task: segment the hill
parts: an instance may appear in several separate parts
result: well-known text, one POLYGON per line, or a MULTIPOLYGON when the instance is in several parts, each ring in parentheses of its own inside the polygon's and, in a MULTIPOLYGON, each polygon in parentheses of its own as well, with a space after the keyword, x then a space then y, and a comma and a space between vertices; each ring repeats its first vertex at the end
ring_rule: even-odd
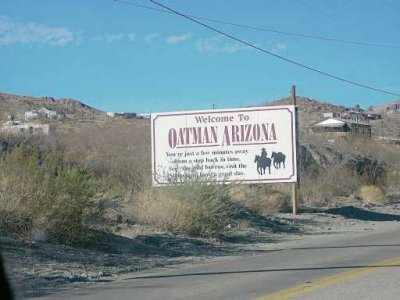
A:
MULTIPOLYGON (((323 113, 333 113, 339 115, 350 109, 350 108, 343 106, 338 106, 330 103, 308 98, 306 97, 297 96, 296 98, 299 114, 299 120, 300 130, 304 130, 310 126, 324 119, 323 113)), ((269 102, 265 102, 263 105, 291 105, 291 97, 287 97, 269 102)))
POLYGON ((56 111, 65 115, 69 119, 95 118, 105 116, 105 113, 99 110, 89 106, 80 101, 74 99, 66 98, 55 99, 51 97, 43 97, 37 98, 29 96, 23 96, 4 93, 0 93, 0 111, 2 112, 0 115, 0 119, 4 120, 11 115, 18 119, 22 119, 26 111, 37 110, 41 108, 45 108, 56 111))
POLYGON ((400 112, 400 100, 396 100, 396 101, 391 102, 378 105, 373 107, 373 110, 382 113, 387 113, 400 112))
POLYGON ((392 141, 395 140, 397 141, 400 140, 400 100, 382 104, 373 107, 373 110, 377 112, 382 114, 383 118, 375 123, 373 127, 373 135, 378 137, 382 140, 392 141))
MULTIPOLYGON (((65 98, 55 99, 52 97, 43 97, 37 98, 29 96, 23 96, 4 93, 0 93, 0 121, 5 121, 11 115, 18 119, 22 120, 26 111, 37 110, 44 107, 45 108, 56 111, 66 116, 65 120, 59 123, 59 130, 64 131, 75 131, 88 124, 95 124, 100 125, 109 124, 113 122, 124 123, 124 121, 118 119, 110 119, 105 112, 89 106, 82 102, 71 98, 65 98)), ((309 132, 309 127, 325 118, 324 113, 331 113, 336 116, 340 116, 351 110, 358 109, 363 110, 356 105, 353 107, 348 107, 341 105, 335 105, 325 101, 321 101, 305 97, 297 96, 297 102, 299 113, 299 131, 300 135, 305 135, 309 132)), ((376 120, 364 120, 371 124, 373 137, 382 140, 392 140, 400 138, 400 100, 375 106, 369 110, 382 114, 382 119, 376 120)), ((261 105, 287 105, 291 103, 290 96, 282 99, 262 103, 261 105)))
MULTIPOLYGON (((297 102, 299 113, 299 120, 300 134, 305 134, 310 126, 324 119, 324 113, 331 113, 340 116, 351 110, 364 110, 356 105, 352 107, 348 107, 340 105, 335 105, 328 102, 323 102, 318 100, 297 96, 297 102)), ((372 120, 365 120, 362 122, 366 122, 370 124, 372 128, 372 136, 377 139, 390 141, 400 138, 400 100, 383 104, 367 109, 382 115, 382 119, 372 120)), ((262 105, 287 105, 291 104, 291 98, 288 97, 277 100, 263 103, 262 105)))

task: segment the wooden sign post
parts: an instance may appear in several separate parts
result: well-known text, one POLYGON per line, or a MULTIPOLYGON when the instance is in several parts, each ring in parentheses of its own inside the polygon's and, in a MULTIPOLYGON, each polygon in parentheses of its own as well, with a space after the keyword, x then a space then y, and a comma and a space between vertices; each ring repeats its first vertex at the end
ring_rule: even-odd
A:
POLYGON ((298 164, 299 166, 298 160, 299 156, 298 137, 298 110, 297 106, 296 95, 295 87, 294 84, 291 88, 291 104, 295 106, 295 122, 296 138, 295 142, 296 152, 296 160, 297 178, 297 182, 293 182, 292 185, 292 200, 293 214, 298 214, 298 195, 299 177, 299 173, 298 164))

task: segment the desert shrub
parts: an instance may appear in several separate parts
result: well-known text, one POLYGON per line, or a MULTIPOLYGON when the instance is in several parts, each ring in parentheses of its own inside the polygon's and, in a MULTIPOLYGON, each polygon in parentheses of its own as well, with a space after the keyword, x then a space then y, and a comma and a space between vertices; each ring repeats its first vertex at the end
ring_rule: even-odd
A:
POLYGON ((5 230, 19 236, 29 238, 31 233, 38 230, 48 232, 50 238, 58 241, 72 243, 81 243, 86 242, 92 237, 89 227, 91 219, 97 217, 99 212, 91 200, 94 193, 94 185, 93 176, 77 166, 62 163, 62 153, 55 149, 42 149, 29 145, 14 148, 9 154, 1 156, 0 163, 0 230, 5 230))
POLYGON ((388 202, 388 197, 387 199, 384 193, 380 187, 372 185, 365 185, 361 187, 359 191, 359 195, 363 202, 371 204, 383 204, 388 202))
POLYGON ((227 187, 223 185, 209 184, 196 181, 165 188, 154 188, 150 187, 140 192, 136 205, 137 209, 137 219, 139 223, 150 225, 156 228, 177 233, 186 233, 193 236, 212 237, 221 234, 229 219, 230 212, 232 207, 227 187))
POLYGON ((375 158, 362 155, 358 155, 348 160, 347 165, 350 170, 359 176, 361 176, 366 184, 374 184, 372 185, 378 184, 382 185, 386 183, 387 167, 386 163, 379 160, 375 158))
POLYGON ((346 197, 355 194, 360 184, 360 178, 351 173, 345 166, 339 165, 335 166, 331 165, 331 166, 321 169, 317 176, 305 176, 301 178, 300 185, 300 194, 301 200, 305 205, 323 206, 332 204, 335 197, 342 196, 346 197))
POLYGON ((94 185, 93 178, 85 171, 79 168, 73 168, 60 171, 59 174, 50 181, 51 185, 49 188, 50 197, 45 204, 46 210, 46 228, 56 236, 60 240, 68 242, 82 242, 89 241, 92 237, 92 233, 90 225, 94 219, 98 217, 99 210, 96 204, 91 200, 94 193, 94 185))
POLYGON ((240 185, 236 186, 231 189, 231 196, 234 201, 241 204, 250 209, 258 212, 263 214, 270 215, 275 213, 284 212, 289 212, 291 209, 290 195, 288 190, 283 185, 255 184, 250 185, 240 185))

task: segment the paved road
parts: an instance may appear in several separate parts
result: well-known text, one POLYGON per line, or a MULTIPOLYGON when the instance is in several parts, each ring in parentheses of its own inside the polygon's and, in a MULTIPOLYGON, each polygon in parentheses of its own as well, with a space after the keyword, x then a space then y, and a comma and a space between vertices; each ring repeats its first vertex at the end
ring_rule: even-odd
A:
POLYGON ((136 273, 129 278, 116 282, 76 289, 49 296, 42 299, 119 299, 139 299, 143 300, 158 299, 290 299, 400 299, 400 289, 398 283, 400 279, 400 230, 398 225, 395 231, 367 234, 353 238, 336 238, 328 242, 302 247, 270 251, 258 256, 237 258, 215 262, 183 267, 157 272, 146 272, 136 273), (386 264, 385 268, 376 268, 386 264))

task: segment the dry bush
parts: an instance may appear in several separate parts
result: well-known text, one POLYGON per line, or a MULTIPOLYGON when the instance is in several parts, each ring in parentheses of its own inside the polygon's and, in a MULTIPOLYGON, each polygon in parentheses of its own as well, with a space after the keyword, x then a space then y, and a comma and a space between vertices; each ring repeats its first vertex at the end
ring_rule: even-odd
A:
POLYGON ((137 219, 139 223, 150 225, 156 228, 177 233, 186 233, 193 236, 210 237, 217 236, 221 234, 229 220, 230 211, 233 209, 229 197, 228 189, 225 185, 208 184, 200 182, 188 182, 176 186, 161 188, 154 188, 150 187, 140 193, 138 198, 135 202, 137 219))
POLYGON ((142 224, 146 224, 165 231, 171 230, 172 231, 179 232, 192 227, 192 220, 190 214, 190 208, 188 203, 183 202, 169 194, 155 188, 150 188, 147 190, 143 191, 139 194, 137 206, 135 211, 138 222, 142 224))
POLYGON ((362 200, 364 203, 373 204, 384 204, 388 202, 388 199, 380 187, 372 185, 365 185, 361 187, 359 191, 359 195, 362 200))
POLYGON ((331 166, 320 170, 319 174, 316 177, 312 176, 306 176, 301 179, 300 186, 300 195, 302 202, 307 205, 318 206, 323 206, 333 204, 333 198, 339 196, 350 196, 356 192, 360 184, 360 180, 358 176, 354 176, 345 166, 338 166, 331 166))
POLYGON ((250 209, 268 215, 281 212, 287 212, 291 210, 290 198, 288 189, 288 185, 278 184, 273 186, 268 184, 254 184, 252 185, 239 185, 232 188, 230 192, 233 201, 237 202, 250 209))
POLYGON ((62 155, 55 149, 47 150, 39 149, 35 146, 26 145, 15 148, 0 158, 0 229, 14 234, 19 237, 30 238, 33 232, 47 232, 50 239, 70 243, 83 243, 89 241, 92 235, 89 227, 92 220, 99 216, 99 212, 91 201, 94 191, 93 177, 81 168, 62 164, 62 155))
POLYGON ((347 165, 348 169, 354 173, 354 175, 358 175, 362 181, 366 184, 371 184, 375 185, 377 184, 382 185, 386 184, 387 178, 387 164, 372 157, 363 155, 357 155, 348 160, 347 165))

